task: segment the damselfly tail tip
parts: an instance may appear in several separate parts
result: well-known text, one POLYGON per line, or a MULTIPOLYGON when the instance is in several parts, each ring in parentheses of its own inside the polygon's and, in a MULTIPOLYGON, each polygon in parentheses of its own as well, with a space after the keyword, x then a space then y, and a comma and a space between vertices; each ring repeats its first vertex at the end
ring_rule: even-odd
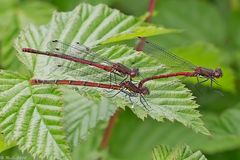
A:
POLYGON ((30 48, 22 48, 22 52, 31 52, 33 50, 30 48))
POLYGON ((42 51, 35 50, 37 49, 27 48, 22 48, 22 52, 34 53, 37 54, 41 52, 42 51))
POLYGON ((30 82, 29 83, 32 85, 37 84, 37 80, 33 79, 32 79, 28 81, 30 82))
POLYGON ((26 52, 27 48, 22 48, 22 51, 25 52, 26 52))

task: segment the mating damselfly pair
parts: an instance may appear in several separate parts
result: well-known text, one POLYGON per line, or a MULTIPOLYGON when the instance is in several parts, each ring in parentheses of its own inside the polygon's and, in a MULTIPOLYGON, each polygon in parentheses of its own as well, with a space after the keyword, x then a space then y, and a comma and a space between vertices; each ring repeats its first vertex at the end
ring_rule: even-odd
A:
POLYGON ((210 80, 211 88, 213 83, 217 83, 216 79, 223 76, 222 70, 219 67, 214 70, 202 67, 196 66, 186 60, 179 57, 167 50, 152 42, 144 40, 144 52, 154 52, 158 53, 159 58, 166 62, 166 65, 173 66, 172 73, 165 74, 161 74, 153 75, 148 77, 144 77, 137 83, 135 83, 131 80, 134 78, 141 75, 141 74, 138 68, 131 68, 125 65, 120 63, 116 63, 112 62, 106 58, 100 57, 93 51, 89 47, 82 45, 78 42, 74 44, 69 44, 58 40, 54 40, 49 43, 47 51, 43 51, 30 48, 22 48, 23 52, 41 55, 45 55, 51 57, 55 57, 76 63, 79 63, 87 66, 92 67, 109 72, 109 84, 89 81, 57 79, 58 80, 35 79, 29 80, 32 85, 46 84, 69 85, 82 86, 102 88, 110 90, 118 90, 117 94, 122 93, 126 94, 131 101, 131 97, 140 97, 140 101, 145 108, 148 104, 144 97, 150 94, 150 90, 144 85, 149 81, 165 78, 181 76, 186 77, 197 77, 198 82, 199 84, 210 80), (117 78, 115 76, 122 77, 122 81, 118 83, 112 80, 117 78), (203 81, 199 81, 198 77, 202 77, 205 79, 203 81), (174 73, 174 68, 178 69, 174 73), (92 57, 91 59, 87 57, 92 57))

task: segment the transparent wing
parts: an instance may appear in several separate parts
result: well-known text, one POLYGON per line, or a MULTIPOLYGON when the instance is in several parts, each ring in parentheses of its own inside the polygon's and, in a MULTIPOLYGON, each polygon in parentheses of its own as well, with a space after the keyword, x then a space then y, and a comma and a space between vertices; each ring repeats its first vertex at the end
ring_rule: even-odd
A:
POLYGON ((60 62, 56 61, 56 65, 52 70, 51 74, 56 78, 62 79, 64 78, 70 80, 79 80, 90 81, 106 83, 117 84, 124 80, 124 77, 121 77, 113 73, 104 71, 94 67, 84 65, 79 63, 75 63, 73 62, 67 63, 59 61, 60 62))
POLYGON ((158 44, 147 41, 144 41, 144 47, 143 51, 146 53, 147 53, 159 56, 159 61, 168 67, 171 68, 172 71, 192 71, 197 67, 194 65, 190 62, 177 56, 173 53, 159 46, 158 44))
POLYGON ((101 63, 112 64, 111 62, 104 58, 99 56, 96 52, 93 51, 88 47, 77 42, 70 44, 58 40, 55 40, 48 42, 48 48, 50 52, 53 52, 58 54, 62 54, 69 55, 74 57, 83 59, 92 61, 101 63))

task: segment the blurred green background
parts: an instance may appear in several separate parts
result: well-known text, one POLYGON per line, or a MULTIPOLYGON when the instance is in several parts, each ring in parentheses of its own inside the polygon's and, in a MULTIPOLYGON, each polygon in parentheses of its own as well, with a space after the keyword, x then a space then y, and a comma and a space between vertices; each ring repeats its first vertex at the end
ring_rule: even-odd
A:
MULTIPOLYGON (((159 123, 149 119, 144 122, 134 116, 129 110, 122 112, 114 129, 109 149, 110 159, 125 159, 138 160, 144 159, 154 146, 158 144, 166 144, 172 146, 181 143, 186 143, 194 150, 200 149, 210 160, 215 160, 240 159, 240 90, 240 0, 157 0, 155 11, 152 19, 152 23, 169 28, 179 29, 183 32, 149 38, 165 47, 173 50, 179 55, 191 61, 197 65, 202 65, 208 67, 222 67, 224 76, 219 82, 222 87, 218 87, 225 96, 221 96, 213 91, 209 91, 209 86, 204 86, 200 87, 200 94, 193 89, 197 101, 200 106, 199 110, 206 125, 213 135, 212 137, 208 137, 197 134, 181 125, 169 122, 159 123)), ((82 2, 89 3, 94 5, 103 3, 119 10, 124 13, 137 16, 141 16, 146 13, 149 0, 67 0, 0 0, 0 69, 18 70, 20 72, 25 72, 24 68, 15 56, 15 50, 13 47, 13 41, 21 29, 29 23, 39 24, 45 24, 49 21, 54 10, 63 11, 68 11, 72 9, 82 2)), ((95 129, 91 134, 89 140, 73 151, 76 158, 89 159, 90 155, 106 153, 92 153, 102 135, 102 130, 95 129)), ((4 151, 0 155, 9 155, 14 156, 23 154, 17 148, 9 146, 9 149, 4 151)), ((31 159, 30 155, 23 153, 31 159)), ((189 83, 190 89, 193 84, 189 83)))

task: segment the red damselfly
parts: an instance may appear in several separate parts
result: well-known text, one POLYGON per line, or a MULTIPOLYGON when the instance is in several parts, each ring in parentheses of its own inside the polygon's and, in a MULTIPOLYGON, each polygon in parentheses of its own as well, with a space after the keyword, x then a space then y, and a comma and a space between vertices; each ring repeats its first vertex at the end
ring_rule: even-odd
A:
POLYGON ((145 40, 144 44, 145 43, 143 51, 147 53, 154 53, 158 55, 160 59, 159 61, 160 61, 168 67, 173 71, 175 71, 174 73, 164 74, 151 76, 146 78, 142 79, 139 84, 139 88, 143 87, 143 85, 147 82, 151 80, 165 78, 180 76, 191 77, 197 77, 198 83, 199 84, 203 83, 209 80, 210 80, 210 85, 212 89, 213 82, 214 83, 218 84, 216 80, 218 78, 222 77, 223 75, 222 71, 220 68, 216 68, 215 70, 197 66, 194 65, 190 62, 179 57, 156 44, 145 40), (206 78, 202 81, 199 81, 199 77, 206 78))
POLYGON ((82 45, 78 42, 74 44, 69 44, 56 40, 54 40, 48 43, 48 45, 49 51, 42 51, 30 48, 22 48, 22 51, 25 52, 35 54, 44 55, 52 57, 55 57, 79 63, 84 64, 104 70, 111 73, 114 73, 114 77, 116 75, 123 76, 121 77, 128 76, 124 79, 127 79, 127 77, 133 78, 139 75, 139 70, 136 68, 131 69, 124 65, 120 63, 114 63, 107 60, 96 55, 98 54, 94 52, 89 48, 83 45, 82 45), (89 60, 89 57, 93 57, 98 62, 90 60, 89 60), (102 63, 106 63, 108 65, 106 65, 102 63))
POLYGON ((102 88, 112 90, 119 90, 113 97, 120 93, 121 92, 127 95, 132 103, 131 97, 138 97, 139 95, 140 101, 144 106, 147 110, 146 104, 148 105, 147 101, 145 100, 144 96, 149 95, 150 93, 149 89, 146 87, 141 87, 141 88, 132 83, 132 81, 124 81, 122 82, 118 85, 108 84, 85 81, 83 81, 77 80, 79 81, 71 80, 45 80, 37 79, 33 79, 29 81, 31 85, 50 84, 63 85, 67 85, 84 86, 91 87, 102 88))

